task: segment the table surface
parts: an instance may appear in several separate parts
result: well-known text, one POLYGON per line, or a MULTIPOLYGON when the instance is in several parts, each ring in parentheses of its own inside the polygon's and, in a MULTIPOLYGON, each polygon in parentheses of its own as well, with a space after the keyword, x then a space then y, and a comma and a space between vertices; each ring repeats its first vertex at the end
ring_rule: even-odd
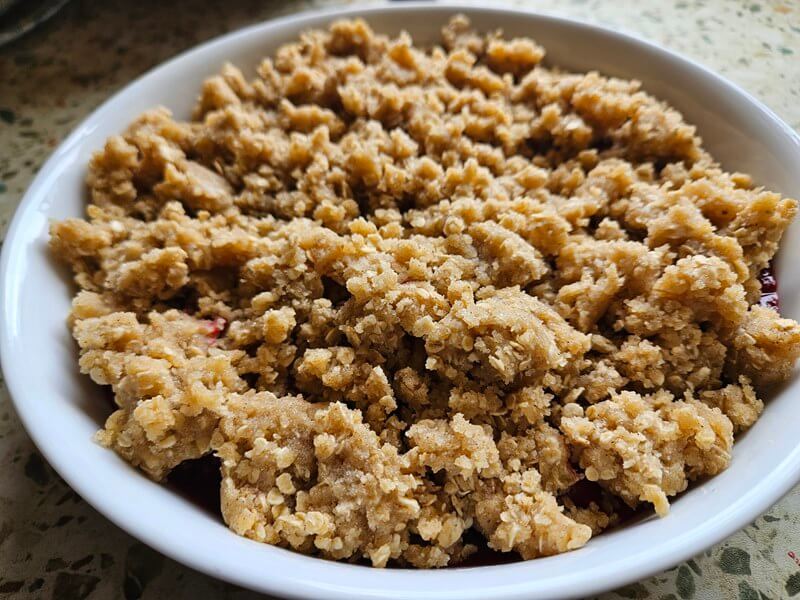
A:
MULTIPOLYGON (((64 136, 100 103, 132 79, 180 51, 225 32, 278 15, 340 2, 237 0, 214 2, 199 0, 108 0, 101 2, 75 0, 50 22, 8 47, 0 49, 0 231, 4 229, 36 171, 64 136)), ((71 598, 206 598, 255 599, 257 595, 202 575, 158 554, 114 526, 82 500, 52 471, 30 441, 9 403, 7 392, 0 383, 0 597, 71 598)), ((658 0, 528 0, 519 4, 635 32, 711 67, 760 98, 794 128, 800 131, 800 4, 794 0, 680 0, 669 3, 658 0)), ((758 520, 716 547, 664 573, 601 596, 602 600, 647 599, 661 600, 732 598, 743 600, 774 600, 800 595, 800 568, 789 552, 800 554, 800 486, 758 520)))

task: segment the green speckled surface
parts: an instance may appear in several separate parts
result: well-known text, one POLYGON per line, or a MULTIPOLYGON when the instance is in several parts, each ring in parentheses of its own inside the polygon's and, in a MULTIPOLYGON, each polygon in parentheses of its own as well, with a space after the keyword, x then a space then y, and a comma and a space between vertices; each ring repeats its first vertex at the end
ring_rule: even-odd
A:
MULTIPOLYGON (((97 2, 75 0, 53 19, 26 37, 0 50, 0 231, 4 229, 30 180, 61 139, 102 101, 133 78, 180 51, 219 34, 272 16, 337 2, 230 0, 223 2, 195 0, 109 0, 97 2)), ((0 386, 0 598, 162 598, 179 599, 219 597, 241 600, 258 597, 195 572, 157 554, 122 532, 82 501, 55 474, 36 451, 9 404, 6 389, 0 386)), ((702 62, 759 97, 793 127, 800 130, 800 1, 680 0, 670 3, 659 0, 529 0, 520 4, 569 15, 637 33, 702 62)), ((602 600, 639 599, 668 600, 710 599, 775 600, 800 596, 800 567, 788 553, 800 553, 800 488, 795 489, 766 515, 713 549, 664 573, 602 596, 602 600)))

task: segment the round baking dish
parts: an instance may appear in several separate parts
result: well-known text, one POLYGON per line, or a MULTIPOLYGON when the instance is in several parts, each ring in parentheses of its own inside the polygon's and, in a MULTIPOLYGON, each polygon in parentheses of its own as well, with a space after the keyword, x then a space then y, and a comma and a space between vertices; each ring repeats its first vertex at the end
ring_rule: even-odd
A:
MULTIPOLYGON (((789 196, 800 194, 800 138, 770 111, 739 88, 697 64, 640 39, 576 21, 509 8, 480 8, 468 5, 403 3, 299 14, 249 27, 199 46, 148 73, 108 101, 77 128, 46 163, 24 197, 6 236, 0 267, 0 354, 7 384, 24 425, 48 461, 79 494, 120 527, 160 551, 196 569, 258 591, 293 598, 358 599, 547 599, 585 596, 618 586, 670 567, 730 535, 768 509, 800 479, 800 440, 794 422, 800 382, 796 376, 771 398, 761 420, 737 442, 729 470, 690 489, 673 502, 668 518, 650 518, 598 536, 582 549, 557 556, 512 564, 431 571, 381 570, 313 558, 238 537, 220 521, 174 492, 151 481, 91 439, 108 412, 102 391, 78 373, 75 349, 64 322, 72 294, 68 274, 50 258, 46 247, 49 221, 83 214, 85 202, 84 173, 90 154, 141 112, 156 105, 167 105, 178 117, 187 116, 201 81, 229 61, 247 69, 307 28, 325 26, 335 17, 364 16, 377 31, 395 33, 404 28, 421 44, 436 39, 440 27, 454 12, 465 12, 480 30, 502 27, 510 36, 531 36, 548 49, 548 62, 575 71, 597 70, 605 74, 642 80, 645 90, 670 102, 697 126, 707 148, 728 169, 752 173, 756 182, 789 196)), ((800 223, 788 231, 778 260, 784 315, 800 318, 800 263, 787 258, 800 252, 800 223)))

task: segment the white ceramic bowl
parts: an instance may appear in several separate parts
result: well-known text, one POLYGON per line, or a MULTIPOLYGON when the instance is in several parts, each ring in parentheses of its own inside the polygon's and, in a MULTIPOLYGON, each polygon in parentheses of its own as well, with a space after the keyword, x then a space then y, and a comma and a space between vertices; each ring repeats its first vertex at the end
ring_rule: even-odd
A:
MULTIPOLYGON (((378 31, 408 30, 419 43, 437 39, 439 27, 458 9, 468 14, 479 29, 502 28, 511 36, 532 36, 546 47, 550 63, 578 71, 593 69, 612 75, 640 79, 648 91, 669 101, 697 126, 707 148, 729 169, 750 172, 759 183, 788 195, 800 195, 800 139, 774 115, 742 90, 700 66, 639 39, 578 22, 511 9, 404 3, 296 15, 247 28, 203 45, 159 67, 117 94, 80 125, 50 158, 29 189, 7 233, 0 265, 1 306, 0 353, 7 383, 24 426, 53 467, 86 500, 122 528, 154 548, 198 570, 256 590, 287 597, 352 600, 370 598, 459 599, 547 599, 582 596, 618 586, 672 566, 728 536, 764 512, 800 479, 800 443, 795 412, 800 385, 796 378, 771 400, 762 418, 735 446, 732 465, 725 472, 691 489, 673 503, 669 517, 649 519, 597 537, 581 550, 553 557, 505 565, 429 571, 381 570, 320 560, 237 537, 220 521, 170 490, 152 482, 91 440, 109 410, 100 390, 77 372, 76 350, 64 323, 73 293, 67 273, 47 253, 48 222, 83 214, 86 197, 82 179, 91 153, 143 111, 161 103, 186 117, 203 78, 216 72, 227 59, 247 69, 306 28, 324 26, 335 17, 364 15, 378 31)), ((779 262, 782 305, 785 315, 800 318, 800 262, 785 259, 800 252, 800 226, 794 225, 785 238, 779 262)))

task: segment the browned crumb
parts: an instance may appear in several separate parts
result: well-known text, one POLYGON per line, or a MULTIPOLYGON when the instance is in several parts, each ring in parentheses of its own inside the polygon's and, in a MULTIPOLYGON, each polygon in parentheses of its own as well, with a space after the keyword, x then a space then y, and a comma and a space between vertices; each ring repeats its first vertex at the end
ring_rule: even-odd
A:
POLYGON ((660 516, 693 479, 721 472, 730 462, 734 434, 753 425, 763 409, 763 388, 788 378, 800 353, 800 325, 758 305, 758 273, 771 259, 798 203, 754 186, 747 175, 722 171, 678 112, 640 90, 640 83, 543 67, 544 49, 529 39, 504 39, 501 32, 477 33, 461 15, 442 28, 442 45, 419 49, 405 32, 394 38, 374 33, 362 20, 337 21, 326 31, 310 31, 263 61, 251 81, 231 64, 204 83, 191 121, 176 121, 165 108, 146 112, 93 156, 89 165, 87 217, 52 224, 50 248, 72 267, 79 289, 69 321, 80 349, 80 369, 100 385, 111 385, 118 406, 97 439, 158 481, 179 463, 214 452, 222 461, 222 518, 237 534, 322 557, 432 568, 458 564, 474 552, 477 534, 493 549, 532 558, 573 550, 618 521, 629 507, 653 505, 660 516), (598 498, 578 503, 581 486, 597 489, 598 498))

